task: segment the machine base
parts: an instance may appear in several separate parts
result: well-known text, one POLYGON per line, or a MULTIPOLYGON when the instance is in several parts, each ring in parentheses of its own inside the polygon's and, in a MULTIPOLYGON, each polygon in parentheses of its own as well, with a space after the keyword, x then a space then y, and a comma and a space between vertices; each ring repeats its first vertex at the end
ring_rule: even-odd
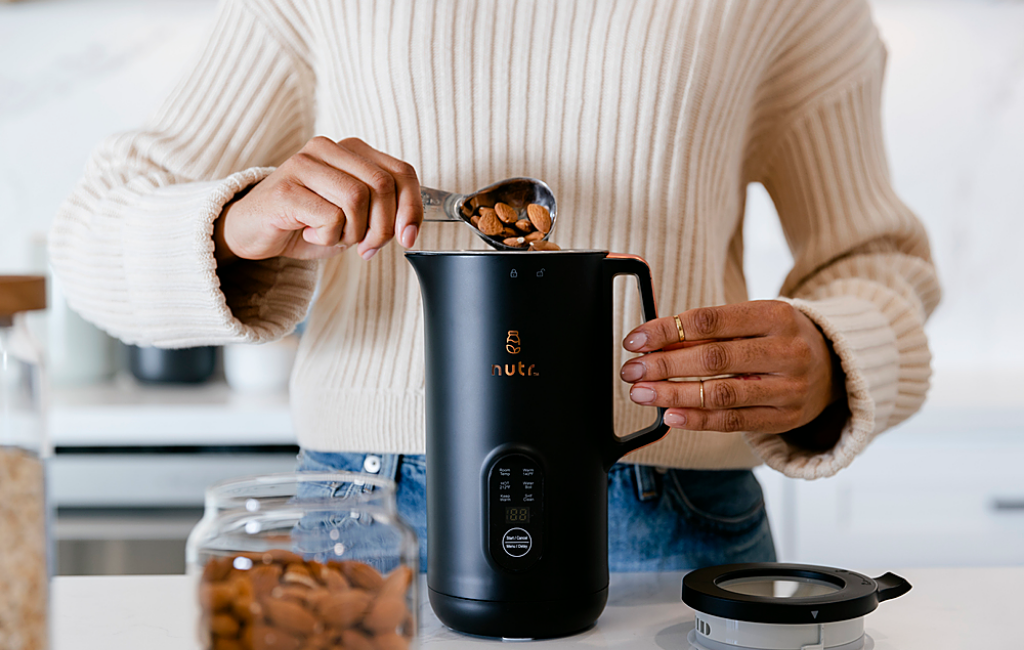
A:
POLYGON ((476 636, 512 639, 535 639, 565 636, 580 632, 594 624, 603 611, 607 601, 608 591, 607 587, 597 592, 563 600, 541 600, 524 602, 487 601, 461 598, 439 593, 428 587, 429 600, 435 614, 443 624, 459 632, 476 636))

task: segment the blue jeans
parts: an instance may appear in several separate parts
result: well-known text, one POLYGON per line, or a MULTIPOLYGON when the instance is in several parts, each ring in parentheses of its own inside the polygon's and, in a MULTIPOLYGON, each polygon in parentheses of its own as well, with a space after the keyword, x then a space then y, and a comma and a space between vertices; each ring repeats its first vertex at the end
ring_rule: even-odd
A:
MULTIPOLYGON (((609 569, 616 572, 675 571, 730 563, 775 561, 776 556, 761 489, 750 470, 660 470, 652 467, 617 463, 609 473, 608 501, 609 569)), ((424 455, 333 453, 304 450, 299 456, 299 471, 367 471, 396 481, 398 513, 416 532, 419 542, 421 571, 426 571, 426 507, 425 486, 426 464, 424 455)))

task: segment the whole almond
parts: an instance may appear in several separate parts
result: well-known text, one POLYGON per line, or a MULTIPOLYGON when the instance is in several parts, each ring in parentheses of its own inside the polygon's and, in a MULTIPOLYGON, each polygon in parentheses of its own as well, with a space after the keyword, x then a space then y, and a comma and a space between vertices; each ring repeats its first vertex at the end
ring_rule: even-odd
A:
POLYGON ((296 585, 281 585, 271 590, 270 594, 272 598, 282 600, 290 600, 297 603, 306 603, 310 589, 304 586, 296 585))
POLYGON ((399 625, 403 622, 408 613, 404 600, 398 597, 385 597, 377 600, 373 605, 363 620, 363 626, 368 630, 377 634, 382 634, 386 632, 394 632, 399 625))
POLYGON ((330 626, 339 629, 345 629, 353 626, 363 619, 372 602, 372 596, 363 591, 356 588, 321 599, 319 603, 318 611, 322 620, 330 626))
POLYGON ((339 645, 335 643, 330 633, 325 631, 323 632, 317 633, 307 638, 303 647, 303 650, 333 650, 339 645))
POLYGON ((473 215, 470 219, 471 224, 475 227, 479 229, 479 223, 481 219, 482 218, 478 215, 473 215))
POLYGON ((318 622, 315 616, 308 612, 303 606, 288 600, 280 600, 270 599, 263 602, 264 610, 269 621, 283 630, 301 635, 310 635, 318 629, 318 622))
POLYGON ((528 219, 520 219, 515 223, 515 227, 519 230, 525 233, 529 233, 534 229, 532 222, 528 219))
POLYGON ((216 635, 222 637, 233 638, 238 635, 240 628, 240 624, 234 617, 228 614, 218 614, 211 618, 209 627, 211 632, 216 635))
POLYGON ((524 239, 528 242, 532 242, 541 240, 544 236, 544 234, 537 231, 533 231, 525 236, 524 239))
POLYGON ((307 591, 305 601, 309 607, 315 610, 318 608, 320 602, 331 595, 331 593, 329 589, 321 587, 307 591))
POLYGON ((273 549, 264 553, 262 560, 265 564, 277 563, 302 565, 304 562, 303 558, 297 554, 283 549, 273 549))
POLYGON ((260 624, 254 627, 253 631, 251 644, 252 650, 300 650, 302 643, 301 639, 283 630, 260 624))
POLYGON ((403 565, 399 566, 387 575, 380 590, 380 597, 401 597, 405 595, 412 582, 414 576, 411 568, 403 565))
POLYGON ((218 557, 210 559, 204 567, 202 579, 205 582, 217 582, 222 580, 228 576, 232 568, 232 558, 222 557, 218 557))
POLYGON ((346 650, 376 650, 373 641, 367 636, 358 630, 350 629, 346 629, 341 632, 341 645, 346 650))
POLYGON ((303 567, 292 568, 297 565, 289 565, 282 578, 282 582, 301 585, 311 588, 319 587, 319 583, 311 576, 309 571, 303 567), (304 569, 300 572, 298 568, 304 569))
POLYGON ((503 240, 503 242, 506 246, 518 248, 525 248, 528 243, 524 237, 511 237, 503 240))
POLYGON ((248 646, 244 646, 239 640, 218 637, 214 639, 212 646, 212 650, 249 650, 248 646))
POLYGON ((254 602, 251 596, 238 596, 233 602, 231 606, 231 611, 233 615, 241 621, 246 622, 251 621, 254 615, 254 602))
POLYGON ((321 575, 323 565, 317 562, 310 561, 303 564, 311 576, 318 582, 318 586, 324 582, 321 575))
POLYGON ((378 591, 383 584, 384 579, 378 571, 367 564, 360 562, 352 561, 344 562, 342 571, 345 576, 353 587, 359 588, 371 591, 378 591))
POLYGON ((347 591, 350 587, 348 580, 342 575, 340 571, 332 567, 324 567, 321 573, 324 583, 330 591, 335 592, 347 591))
POLYGON ((527 214, 529 219, 533 224, 537 230, 543 233, 547 233, 551 227, 550 211, 544 206, 537 204, 529 204, 527 207, 527 214))
POLYGON ((396 633, 390 632, 376 637, 374 640, 374 646, 375 650, 408 650, 409 646, 409 640, 396 633))
POLYGON ((494 236, 503 232, 503 226, 497 217, 493 214, 484 214, 481 217, 477 226, 478 230, 485 235, 490 236, 494 236))
POLYGON ((530 242, 531 250, 554 251, 560 250, 559 246, 549 241, 541 240, 530 242))
POLYGON ((518 237, 522 234, 514 228, 509 226, 505 226, 501 235, 504 238, 509 238, 518 237))
POLYGON ((269 594, 274 588, 278 586, 282 571, 282 567, 276 564, 255 566, 247 572, 252 587, 253 595, 257 597, 261 597, 269 594))
POLYGON ((205 583, 200 585, 200 603, 204 608, 214 612, 218 612, 229 608, 236 594, 236 586, 232 583, 205 583))
POLYGON ((500 202, 495 205, 494 210, 496 211, 497 215, 501 221, 507 224, 512 224, 518 221, 518 215, 515 209, 506 203, 500 202))

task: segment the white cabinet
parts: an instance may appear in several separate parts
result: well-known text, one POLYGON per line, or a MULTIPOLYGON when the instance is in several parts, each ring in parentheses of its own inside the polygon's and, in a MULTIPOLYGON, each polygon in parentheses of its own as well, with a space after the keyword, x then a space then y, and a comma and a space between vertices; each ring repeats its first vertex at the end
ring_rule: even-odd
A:
POLYGON ((969 413, 936 405, 901 427, 883 434, 849 467, 832 478, 815 481, 790 480, 767 468, 759 468, 758 475, 764 486, 780 560, 850 567, 1024 565, 1024 415, 1017 409, 978 409, 969 413))

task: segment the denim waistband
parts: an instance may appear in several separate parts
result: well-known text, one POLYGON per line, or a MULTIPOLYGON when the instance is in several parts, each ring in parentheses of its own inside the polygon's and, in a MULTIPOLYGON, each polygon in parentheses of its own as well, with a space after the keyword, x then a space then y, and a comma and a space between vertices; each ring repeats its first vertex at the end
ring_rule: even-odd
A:
MULTIPOLYGON (((325 469, 368 473, 390 480, 395 481, 402 462, 425 463, 425 456, 416 454, 384 454, 349 452, 321 452, 305 450, 301 453, 315 463, 323 465, 325 469)), ((662 483, 660 475, 663 471, 655 467, 643 465, 616 464, 611 471, 628 471, 634 486, 637 499, 642 502, 659 499, 662 492, 662 483)))

